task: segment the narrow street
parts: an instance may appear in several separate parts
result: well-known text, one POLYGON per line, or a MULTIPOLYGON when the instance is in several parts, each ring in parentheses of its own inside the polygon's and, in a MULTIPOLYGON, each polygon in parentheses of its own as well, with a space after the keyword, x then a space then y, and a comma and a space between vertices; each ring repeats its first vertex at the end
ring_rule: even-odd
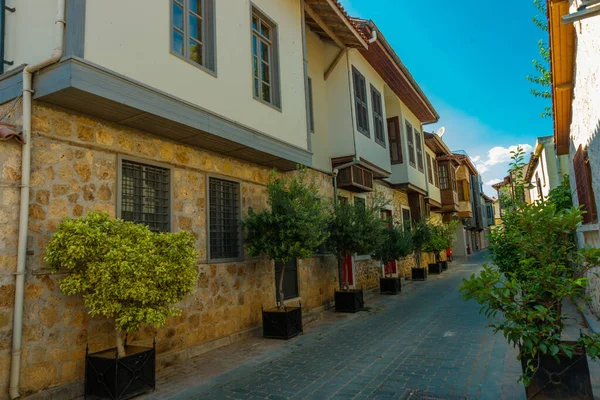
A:
MULTIPOLYGON (((516 381, 520 371, 515 350, 508 346, 500 334, 495 335, 486 327, 487 319, 478 313, 478 305, 473 302, 465 303, 457 291, 462 279, 479 270, 487 253, 483 252, 452 264, 450 270, 442 276, 431 276, 428 281, 408 284, 400 296, 384 297, 376 296, 367 301, 370 311, 349 316, 339 317, 333 322, 320 322, 309 327, 304 335, 286 343, 252 339, 244 346, 252 346, 252 341, 261 341, 274 348, 262 349, 266 354, 255 354, 244 360, 243 342, 201 357, 193 361, 200 369, 195 372, 192 366, 169 378, 169 383, 158 383, 156 392, 147 398, 258 399, 300 399, 355 398, 397 399, 442 398, 516 399, 524 398, 524 390, 516 381), (240 352, 240 366, 207 380, 202 377, 202 369, 211 369, 210 365, 229 358, 229 363, 235 363, 235 352, 240 352)), ((324 319, 337 318, 335 313, 327 312, 324 319)))

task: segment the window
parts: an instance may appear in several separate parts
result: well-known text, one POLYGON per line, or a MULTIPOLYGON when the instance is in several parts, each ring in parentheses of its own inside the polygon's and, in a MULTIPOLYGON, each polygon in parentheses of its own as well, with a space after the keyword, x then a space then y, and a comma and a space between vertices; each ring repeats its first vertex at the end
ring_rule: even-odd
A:
POLYGON ((422 149, 421 133, 414 129, 414 133, 416 145, 417 155, 418 169, 420 172, 424 172, 423 147, 422 149))
POLYGON ((252 30, 253 93, 255 98, 259 100, 279 108, 281 107, 280 91, 279 84, 279 64, 277 34, 277 26, 263 14, 253 7, 251 20, 252 30))
POLYGON ((406 229, 412 229, 412 225, 411 212, 409 208, 402 208, 402 216, 403 228, 406 229))
POLYGON ((312 80, 309 76, 308 81, 308 90, 309 112, 309 118, 310 130, 313 134, 315 130, 314 110, 313 97, 312 80))
POLYGON ((354 66, 352 69, 356 115, 357 123, 357 129, 362 133, 368 137, 370 137, 368 117, 367 90, 366 92, 366 81, 364 77, 354 66))
POLYGON ((434 159, 433 162, 434 173, 435 179, 435 184, 438 188, 440 187, 439 174, 439 168, 437 160, 434 159))
MULTIPOLYGON (((288 262, 285 266, 285 271, 283 281, 284 300, 292 299, 299 297, 298 282, 298 273, 297 260, 293 259, 288 262)), ((279 285, 279 281, 281 274, 282 268, 283 266, 281 262, 275 262, 275 287, 277 292, 279 285)), ((276 293, 276 297, 279 298, 279 293, 276 293)))
POLYGON ((542 184, 541 180, 538 173, 536 173, 536 182, 538 194, 539 197, 543 199, 542 184))
POLYGON ((438 166, 439 172, 439 186, 441 190, 447 190, 451 189, 450 179, 448 171, 448 164, 444 164, 440 166, 438 166))
POLYGON ((388 135, 389 139, 391 164, 394 165, 403 163, 402 149, 399 117, 394 117, 387 120, 388 135))
POLYGON ((354 197, 354 203, 356 207, 366 208, 366 201, 364 198, 360 197, 354 197))
POLYGON ((492 219, 493 217, 492 212, 492 208, 489 204, 487 207, 487 217, 488 219, 492 219))
POLYGON ((410 166, 416 167, 415 160, 415 150, 413 133, 413 129, 411 124, 407 121, 406 122, 406 132, 408 144, 409 162, 410 166))
POLYGON ((118 216, 125 220, 147 225, 153 232, 170 232, 170 179, 170 170, 167 168, 144 164, 124 159, 120 163, 120 211, 118 216))
POLYGON ((380 144, 381 146, 385 147, 385 138, 383 114, 382 101, 381 94, 376 88, 371 85, 371 98, 373 110, 373 119, 375 139, 376 143, 380 144))
POLYGON ((195 65, 199 66, 212 72, 216 72, 215 27, 214 0, 171 0, 171 53, 178 56, 195 65))
POLYGON ((240 212, 240 187, 239 183, 210 177, 209 182, 209 258, 212 260, 225 260, 238 259, 241 255, 240 212))
POLYGON ((582 207, 585 212, 582 217, 583 219, 583 225, 597 221, 597 209, 592 184, 592 176, 587 151, 582 145, 580 145, 573 160, 575 181, 578 201, 578 205, 582 207))
POLYGON ((432 161, 431 157, 429 153, 426 154, 427 160, 428 178, 429 183, 433 185, 434 183, 433 170, 432 165, 432 161))

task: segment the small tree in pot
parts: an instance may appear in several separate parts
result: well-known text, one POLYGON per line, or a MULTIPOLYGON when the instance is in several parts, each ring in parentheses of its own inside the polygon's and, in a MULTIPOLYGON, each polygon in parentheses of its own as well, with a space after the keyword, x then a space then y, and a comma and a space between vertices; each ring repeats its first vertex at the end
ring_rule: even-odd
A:
POLYGON ((126 398, 154 387, 154 349, 129 346, 123 340, 124 333, 137 331, 144 324, 159 327, 165 323, 167 317, 180 315, 181 311, 173 306, 194 288, 197 278, 196 264, 197 258, 193 235, 187 232, 173 233, 155 233, 150 231, 147 226, 117 219, 110 219, 106 213, 93 212, 80 219, 65 219, 58 227, 47 247, 46 261, 54 272, 65 269, 68 274, 60 283, 61 291, 68 295, 81 294, 91 316, 101 316, 114 321, 116 333, 116 349, 88 355, 86 362, 86 394, 106 398, 126 398), (96 369, 102 369, 108 363, 113 374, 95 374, 96 369), (133 368, 137 372, 133 375, 128 375, 122 371, 133 368))
POLYGON ((413 248, 412 237, 412 233, 408 230, 404 230, 400 227, 395 225, 386 230, 385 234, 385 238, 377 248, 372 256, 374 259, 381 260, 384 266, 384 277, 380 278, 380 293, 391 294, 396 294, 400 292, 401 288, 400 277, 392 277, 388 267, 389 263, 405 257, 411 253, 413 248))
POLYGON ((435 258, 435 263, 429 263, 428 268, 428 272, 434 274, 439 274, 442 272, 441 257, 440 253, 447 248, 447 241, 444 235, 444 227, 440 225, 429 224, 429 228, 430 232, 429 240, 424 244, 423 250, 429 253, 433 253, 435 258))
POLYGON ((329 219, 313 182, 307 183, 304 169, 289 180, 279 178, 274 170, 271 175, 268 186, 268 208, 259 212, 249 209, 248 216, 243 220, 242 224, 246 231, 245 246, 251 256, 265 255, 271 259, 282 264, 277 291, 277 309, 263 311, 263 333, 265 337, 281 338, 288 339, 302 332, 301 307, 284 307, 285 294, 283 289, 285 269, 285 264, 294 259, 311 257, 314 252, 329 236, 327 226, 329 219))
MULTIPOLYGON (((447 223, 446 223, 441 226, 441 234, 445 242, 445 246, 446 254, 448 254, 447 250, 452 248, 454 246, 455 238, 456 238, 455 233, 458 222, 459 221, 453 220, 447 223)), ((448 270, 448 260, 445 261, 441 261, 442 266, 442 270, 448 270)))
POLYGON ((416 268, 412 268, 412 280, 426 280, 427 276, 427 270, 421 266, 422 253, 426 245, 431 239, 432 234, 430 225, 425 220, 421 220, 414 224, 412 230, 413 251, 415 259, 416 268))
MULTIPOLYGON (((461 289, 465 298, 476 300, 487 315, 494 318, 499 312, 504 318, 489 325, 496 331, 502 331, 508 342, 518 347, 523 371, 521 378, 525 383, 528 396, 536 394, 548 396, 548 398, 571 398, 570 396, 592 396, 586 352, 594 359, 600 352, 600 335, 584 335, 576 342, 566 342, 561 339, 565 318, 562 312, 563 299, 580 297, 589 283, 585 275, 590 269, 600 265, 600 249, 585 248, 577 251, 572 235, 581 220, 581 211, 575 208, 559 210, 554 204, 548 202, 530 205, 522 204, 507 213, 509 223, 504 227, 503 232, 491 234, 495 241, 508 239, 518 247, 510 251, 509 256, 517 265, 486 265, 480 275, 463 281, 461 289)), ((491 247, 493 258, 500 259, 504 246, 491 247)))
POLYGON ((330 227, 330 246, 335 249, 340 264, 340 290, 335 293, 336 312, 355 312, 364 308, 363 289, 349 289, 354 282, 349 281, 352 271, 352 258, 354 254, 371 254, 380 244, 384 239, 386 229, 380 218, 380 212, 385 204, 377 195, 370 204, 352 204, 341 202, 335 205, 330 227))

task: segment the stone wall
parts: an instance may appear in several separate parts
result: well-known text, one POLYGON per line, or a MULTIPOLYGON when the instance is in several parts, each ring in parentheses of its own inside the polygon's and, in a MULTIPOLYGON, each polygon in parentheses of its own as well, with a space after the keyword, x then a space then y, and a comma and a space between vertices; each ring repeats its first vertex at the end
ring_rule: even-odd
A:
MULTIPOLYGON (((113 217, 116 212, 116 183, 118 154, 166 164, 173 170, 173 231, 188 230, 196 235, 199 255, 197 288, 181 303, 182 315, 168 320, 167 325, 155 331, 147 328, 129 338, 131 342, 150 344, 155 335, 159 357, 159 368, 195 354, 191 349, 259 327, 261 321, 260 308, 275 306, 275 282, 273 262, 259 258, 238 262, 213 264, 207 262, 206 239, 206 177, 213 174, 240 181, 243 213, 250 207, 260 209, 266 205, 266 185, 270 169, 151 136, 146 133, 36 102, 34 106, 32 165, 27 271, 25 295, 21 390, 25 394, 77 381, 82 378, 86 343, 92 352, 114 346, 114 329, 110 322, 89 317, 79 296, 63 296, 57 284, 62 275, 50 274, 44 261, 44 251, 50 237, 63 217, 79 217, 93 210, 108 212, 113 217)), ((4 141, 0 146, 0 168, 2 172, 0 191, 0 352, 0 393, 7 393, 14 296, 14 281, 19 203, 20 159, 21 145, 4 141)), ((337 283, 337 265, 334 257, 315 257, 299 261, 299 292, 305 312, 331 304, 337 283)), ((310 171, 321 192, 331 198, 333 192, 331 179, 321 173, 310 171)), ((19 121, 20 105, 11 117, 12 122, 19 121)))
MULTIPOLYGON (((579 145, 588 146, 588 153, 592 175, 592 185, 597 207, 600 211, 600 49, 600 21, 597 17, 582 20, 574 23, 577 40, 575 58, 574 91, 572 103, 572 120, 570 128, 570 142, 569 170, 572 192, 576 193, 575 179, 573 168, 573 159, 579 145)), ((579 229, 578 239, 580 243, 597 247, 600 246, 599 224, 590 224, 579 229)), ((600 270, 589 272, 590 288, 588 294, 592 297, 591 308, 600 317, 600 270)), ((575 12, 579 3, 571 0, 571 12, 575 12)), ((577 206, 577 196, 574 194, 574 202, 577 206)))

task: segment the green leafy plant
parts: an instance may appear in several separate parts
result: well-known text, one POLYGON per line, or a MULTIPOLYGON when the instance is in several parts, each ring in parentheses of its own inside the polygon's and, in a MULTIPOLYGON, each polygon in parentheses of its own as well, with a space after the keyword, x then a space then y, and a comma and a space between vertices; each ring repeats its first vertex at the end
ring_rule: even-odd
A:
POLYGON ((47 246, 46 261, 54 272, 65 268, 69 274, 59 282, 62 292, 68 295, 81 294, 91 316, 101 316, 115 321, 117 349, 119 357, 125 355, 122 332, 136 332, 143 323, 158 327, 163 326, 167 317, 180 315, 181 310, 173 306, 194 288, 197 279, 195 239, 192 234, 186 232, 174 233, 152 233, 147 226, 117 219, 110 219, 106 213, 93 212, 80 219, 65 219, 58 227, 47 246))
POLYGON ((426 252, 430 253, 434 253, 436 261, 439 262, 441 258, 440 253, 446 249, 448 241, 445 235, 444 228, 442 225, 429 224, 429 228, 430 232, 429 240, 424 244, 423 249, 426 252))
POLYGON ((548 197, 547 201, 555 204, 558 209, 567 209, 573 207, 572 195, 570 185, 569 176, 565 174, 562 180, 560 185, 550 191, 548 197))
MULTIPOLYGON (((600 249, 585 248, 578 251, 573 235, 581 221, 582 210, 572 207, 568 209, 564 193, 555 195, 556 200, 525 204, 516 194, 522 188, 522 148, 513 154, 510 173, 513 178, 512 199, 505 200, 511 205, 505 213, 502 227, 492 230, 490 234, 490 252, 493 264, 485 265, 481 273, 464 280, 460 289, 465 299, 473 299, 481 305, 481 311, 491 318, 501 314, 503 318, 494 320, 490 325, 496 332, 501 331, 509 342, 520 349, 518 358, 527 360, 526 367, 521 379, 527 385, 539 365, 539 358, 544 355, 554 356, 558 360, 559 352, 571 357, 576 348, 560 340, 565 318, 562 314, 562 301, 566 298, 584 297, 585 289, 589 283, 586 274, 590 269, 600 265, 600 249)), ((585 344, 588 353, 593 359, 600 353, 600 335, 584 335, 579 341, 580 346, 585 344)))
MULTIPOLYGON (((332 218, 329 230, 331 235, 329 243, 335 250, 339 260, 344 260, 345 258, 354 254, 372 254, 385 239, 386 229, 380 217, 380 212, 386 203, 379 197, 375 196, 368 204, 352 204, 340 202, 334 206, 332 218)), ((340 282, 341 289, 348 288, 348 282, 340 282)), ((348 277, 348 273, 343 276, 348 277)))
POLYGON ((421 268, 421 254, 425 247, 430 241, 432 236, 432 232, 431 227, 424 219, 415 223, 412 228, 413 250, 417 267, 417 268, 421 268))
MULTIPOLYGON (((384 239, 376 249, 372 255, 373 258, 377 260, 381 260, 386 267, 389 262, 403 258, 410 254, 411 254, 413 246, 412 239, 412 233, 408 230, 403 230, 400 226, 394 225, 385 231, 384 239)), ((385 268, 386 276, 389 269, 385 268)))
MULTIPOLYGON (((271 175, 268 186, 268 208, 259 212, 249 209, 248 216, 243 220, 242 224, 246 232, 245 246, 251 256, 265 255, 271 259, 284 265, 292 259, 310 257, 319 246, 327 239, 329 234, 327 228, 329 216, 325 210, 314 183, 306 179, 305 170, 301 170, 298 174, 290 179, 283 179, 278 177, 274 170, 271 175)), ((278 308, 283 306, 284 294, 283 285, 285 268, 282 268, 278 284, 278 308)))
MULTIPOLYGON (((537 75, 532 76, 527 74, 526 79, 535 86, 530 89, 531 94, 535 97, 543 99, 547 101, 552 98, 551 88, 552 84, 551 73, 549 66, 550 62, 550 51, 548 43, 543 40, 538 40, 538 46, 541 60, 533 60, 532 63, 537 75)), ((540 14, 533 17, 533 23, 547 35, 548 30, 547 17, 547 0, 534 0, 534 4, 540 14)), ((553 115, 551 106, 545 106, 541 115, 542 118, 549 118, 553 115)))

